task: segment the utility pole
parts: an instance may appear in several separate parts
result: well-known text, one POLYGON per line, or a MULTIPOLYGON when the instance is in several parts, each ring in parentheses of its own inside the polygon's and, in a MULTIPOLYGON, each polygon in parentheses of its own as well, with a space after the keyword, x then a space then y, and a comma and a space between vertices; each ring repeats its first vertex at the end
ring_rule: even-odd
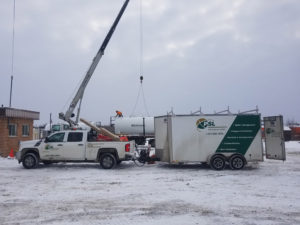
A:
POLYGON ((50 113, 50 134, 52 131, 52 113, 50 113))

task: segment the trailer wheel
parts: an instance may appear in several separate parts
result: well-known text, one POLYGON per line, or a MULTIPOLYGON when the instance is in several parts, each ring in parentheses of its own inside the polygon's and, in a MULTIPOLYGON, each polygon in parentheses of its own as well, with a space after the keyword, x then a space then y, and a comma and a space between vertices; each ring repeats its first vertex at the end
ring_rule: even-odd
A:
POLYGON ((103 169, 109 169, 113 168, 116 164, 116 160, 115 156, 109 153, 104 153, 104 154, 100 156, 100 164, 103 169))
POLYGON ((22 164, 24 168, 29 169, 31 169, 36 168, 38 164, 38 160, 35 154, 31 153, 28 153, 24 156, 22 164))
POLYGON ((245 156, 234 154, 236 155, 232 155, 229 161, 229 166, 230 164, 231 169, 236 170, 238 170, 243 169, 246 163, 246 161, 244 157, 245 156))
POLYGON ((225 168, 226 164, 226 160, 224 156, 222 155, 214 155, 211 157, 210 164, 211 168, 215 170, 223 170, 225 168))

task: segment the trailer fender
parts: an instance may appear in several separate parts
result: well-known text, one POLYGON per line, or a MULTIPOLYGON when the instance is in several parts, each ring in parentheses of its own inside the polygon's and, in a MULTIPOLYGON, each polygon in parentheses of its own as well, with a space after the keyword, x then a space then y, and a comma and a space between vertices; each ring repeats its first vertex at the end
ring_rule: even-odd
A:
POLYGON ((207 163, 209 165, 210 165, 211 159, 212 157, 218 155, 225 158, 226 161, 228 161, 228 158, 224 155, 220 153, 213 153, 215 154, 210 154, 207 158, 206 164, 207 163))

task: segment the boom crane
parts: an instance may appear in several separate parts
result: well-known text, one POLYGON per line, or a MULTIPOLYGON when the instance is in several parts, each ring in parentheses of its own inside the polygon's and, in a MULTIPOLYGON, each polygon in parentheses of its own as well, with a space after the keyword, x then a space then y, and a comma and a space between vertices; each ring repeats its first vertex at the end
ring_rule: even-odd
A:
POLYGON ((105 38, 99 50, 93 60, 80 86, 69 107, 65 114, 64 112, 59 113, 59 118, 69 123, 71 125, 69 126, 74 126, 78 124, 79 117, 82 99, 84 94, 85 89, 97 66, 100 60, 104 54, 105 49, 111 38, 127 6, 130 0, 126 0, 123 4, 123 5, 115 20, 105 38), (78 103, 79 102, 78 110, 77 113, 76 120, 74 121, 70 118, 74 117, 74 111, 78 103))

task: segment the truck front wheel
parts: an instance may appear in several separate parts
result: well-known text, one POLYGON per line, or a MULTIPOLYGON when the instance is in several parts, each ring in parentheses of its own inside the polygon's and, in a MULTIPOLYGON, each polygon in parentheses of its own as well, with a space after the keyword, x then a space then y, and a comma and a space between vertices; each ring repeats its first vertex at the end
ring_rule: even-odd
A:
POLYGON ((37 167, 38 163, 38 160, 35 154, 31 153, 29 153, 25 155, 23 159, 23 162, 22 163, 24 168, 28 169, 32 169, 36 167, 37 167))
POLYGON ((116 164, 116 160, 115 156, 110 153, 106 153, 102 155, 101 154, 100 160, 100 164, 103 169, 109 169, 113 168, 116 164))

